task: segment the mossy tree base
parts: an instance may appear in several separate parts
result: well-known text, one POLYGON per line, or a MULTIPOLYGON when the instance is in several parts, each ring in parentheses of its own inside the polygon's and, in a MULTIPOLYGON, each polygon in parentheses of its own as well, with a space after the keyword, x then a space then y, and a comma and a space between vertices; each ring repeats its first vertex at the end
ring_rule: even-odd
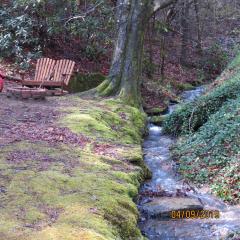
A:
POLYGON ((140 86, 141 82, 140 78, 141 72, 141 63, 143 48, 144 33, 147 22, 146 20, 151 16, 152 3, 149 1, 133 1, 129 4, 122 0, 119 3, 117 15, 119 20, 118 27, 118 33, 111 69, 107 80, 102 83, 97 89, 98 94, 101 96, 117 96, 130 105, 141 106, 140 86))
POLYGON ((141 95, 140 90, 141 80, 142 64, 143 52, 144 34, 149 20, 152 14, 158 10, 166 7, 177 2, 176 0, 163 2, 159 0, 149 1, 150 0, 137 1, 133 0, 127 1, 123 0, 119 0, 117 10, 116 17, 118 21, 117 28, 117 33, 118 33, 111 67, 108 79, 97 88, 97 93, 101 96, 117 96, 130 105, 141 106, 141 95))
POLYGON ((105 76, 99 73, 84 74, 82 73, 76 73, 71 80, 68 87, 68 91, 71 93, 75 93, 87 91, 98 86, 100 84, 105 80, 105 76))

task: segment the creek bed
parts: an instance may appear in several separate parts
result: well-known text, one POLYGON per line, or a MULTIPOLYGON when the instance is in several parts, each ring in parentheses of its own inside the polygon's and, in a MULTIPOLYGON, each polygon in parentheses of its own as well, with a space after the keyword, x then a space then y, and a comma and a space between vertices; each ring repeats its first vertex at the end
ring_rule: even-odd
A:
MULTIPOLYGON (((151 240, 212 240, 224 239, 230 234, 240 228, 240 206, 229 206, 219 199, 210 194, 209 187, 198 189, 193 185, 182 178, 177 172, 177 164, 171 159, 170 148, 176 139, 162 133, 162 128, 153 124, 148 124, 149 133, 143 144, 144 158, 146 164, 152 172, 152 179, 144 183, 140 190, 138 205, 139 210, 141 214, 139 226, 144 236, 151 240)), ((204 92, 204 88, 200 87, 193 90, 184 92, 182 96, 185 102, 193 101, 204 92)), ((173 112, 177 104, 169 106, 169 113, 173 112)))

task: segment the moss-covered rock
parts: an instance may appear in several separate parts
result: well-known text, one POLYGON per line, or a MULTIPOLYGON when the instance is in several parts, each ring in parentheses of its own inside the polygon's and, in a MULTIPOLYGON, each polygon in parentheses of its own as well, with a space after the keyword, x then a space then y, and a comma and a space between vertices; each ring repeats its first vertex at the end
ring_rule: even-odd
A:
POLYGON ((145 110, 146 113, 151 116, 156 115, 158 115, 166 113, 168 111, 168 107, 167 105, 164 107, 159 107, 149 108, 145 110))
POLYGON ((184 91, 193 90, 195 88, 192 84, 188 83, 176 83, 175 85, 176 89, 180 91, 184 91))
POLYGON ((88 74, 78 73, 74 73, 76 74, 72 77, 68 87, 69 92, 74 93, 86 91, 93 88, 97 87, 100 84, 105 80, 105 76, 99 73, 92 73, 88 74))
POLYGON ((150 123, 151 123, 161 126, 166 117, 165 115, 161 115, 157 116, 154 116, 150 117, 150 123))

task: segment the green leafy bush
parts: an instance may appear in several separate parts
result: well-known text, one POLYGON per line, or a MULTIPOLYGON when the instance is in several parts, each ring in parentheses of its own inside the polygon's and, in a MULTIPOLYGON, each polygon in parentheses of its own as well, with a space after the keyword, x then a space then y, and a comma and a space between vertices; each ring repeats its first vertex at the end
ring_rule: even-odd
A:
POLYGON ((240 71, 237 64, 240 54, 229 67, 237 69, 229 76, 227 81, 225 81, 212 91, 202 96, 196 101, 190 103, 184 104, 181 106, 174 112, 169 116, 166 119, 163 126, 166 133, 174 135, 185 134, 195 131, 200 127, 207 121, 211 114, 213 114, 218 111, 225 102, 230 99, 234 99, 238 97, 240 92, 240 71))
POLYGON ((30 60, 35 57, 38 57, 40 53, 40 49, 39 40, 34 34, 34 28, 37 28, 36 22, 31 19, 27 14, 19 15, 12 15, 12 10, 6 9, 7 10, 0 9, 0 45, 1 57, 15 57, 16 62, 20 64, 20 67, 24 68, 28 67, 30 60), (27 50, 31 49, 31 52, 27 50))
POLYGON ((22 67, 27 67, 31 59, 39 57, 42 51, 53 50, 63 53, 69 57, 69 51, 78 56, 85 57, 91 60, 97 61, 105 53, 107 48, 111 45, 110 29, 114 23, 112 3, 108 1, 102 1, 102 4, 95 0, 85 2, 73 0, 45 0, 41 1, 37 0, 13 0, 6 1, 0 5, 0 47, 1 57, 9 57, 16 60, 17 63, 22 65, 22 67))
POLYGON ((207 93, 194 102, 184 104, 169 116, 164 123, 164 131, 176 135, 182 135, 178 140, 172 151, 173 157, 179 164, 179 171, 185 177, 198 184, 209 184, 214 193, 215 193, 224 200, 233 203, 240 203, 239 185, 240 179, 240 165, 239 161, 240 157, 240 53, 228 66, 221 76, 215 82, 207 93))
POLYGON ((199 62, 200 69, 202 69, 204 73, 205 79, 208 80, 216 78, 224 69, 226 66, 228 61, 228 57, 226 52, 222 49, 220 45, 216 44, 214 44, 209 48, 205 50, 204 51, 203 56, 199 62))
POLYGON ((183 138, 178 142, 173 152, 174 157, 180 164, 180 172, 186 177, 197 183, 210 183, 213 191, 222 198, 227 201, 234 202, 239 202, 240 198, 239 188, 240 176, 240 165, 239 161, 240 153, 240 95, 238 98, 227 101, 222 106, 216 113, 210 116, 208 121, 193 135, 183 138))

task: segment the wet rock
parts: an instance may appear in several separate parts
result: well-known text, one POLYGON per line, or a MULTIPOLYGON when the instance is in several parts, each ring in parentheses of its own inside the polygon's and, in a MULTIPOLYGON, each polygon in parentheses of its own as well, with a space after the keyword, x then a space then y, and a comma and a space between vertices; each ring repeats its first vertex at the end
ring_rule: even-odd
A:
POLYGON ((151 190, 146 190, 140 193, 141 195, 141 196, 156 197, 172 197, 173 195, 172 193, 162 190, 157 191, 151 190))
POLYGON ((194 86, 192 84, 188 83, 182 83, 180 82, 176 84, 177 89, 181 91, 187 91, 195 89, 194 88, 194 86))
POLYGON ((148 108, 144 111, 149 115, 151 116, 155 115, 158 115, 166 113, 168 110, 168 106, 164 106, 166 107, 158 107, 152 108, 148 108))
POLYGON ((150 119, 150 123, 151 123, 161 126, 161 125, 166 117, 165 115, 160 115, 158 116, 152 116, 150 119))
POLYGON ((153 200, 152 202, 148 203, 143 206, 143 212, 147 214, 149 217, 156 218, 170 218, 171 214, 170 216, 171 211, 186 210, 202 210, 203 206, 199 200, 190 198, 176 197, 161 197, 163 198, 158 198, 153 200))

